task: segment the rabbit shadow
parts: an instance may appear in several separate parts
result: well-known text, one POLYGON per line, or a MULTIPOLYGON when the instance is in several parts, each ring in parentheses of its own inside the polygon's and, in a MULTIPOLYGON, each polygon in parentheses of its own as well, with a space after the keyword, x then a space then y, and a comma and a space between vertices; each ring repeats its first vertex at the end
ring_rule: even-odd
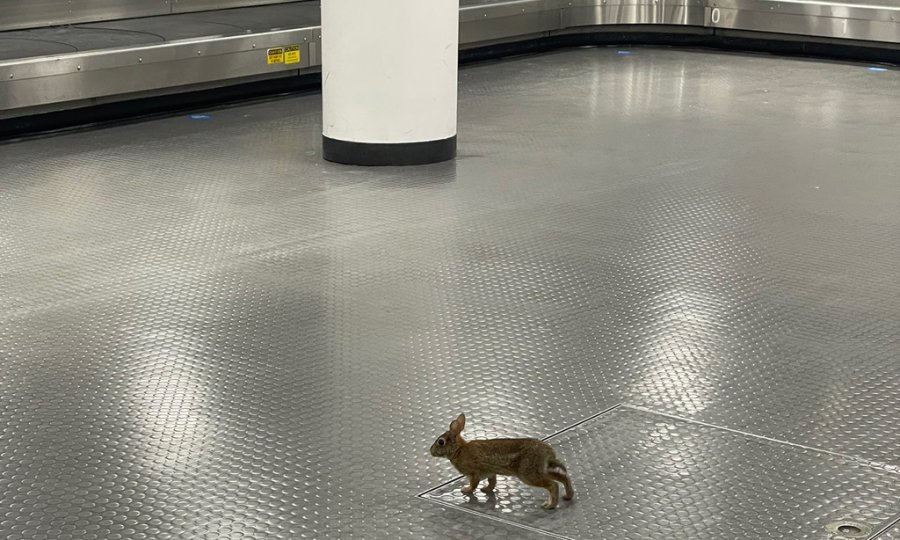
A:
POLYGON ((474 493, 465 495, 466 501, 462 504, 465 506, 476 507, 481 510, 486 511, 494 510, 498 508, 498 499, 495 492, 482 493, 479 489, 480 497, 474 493))

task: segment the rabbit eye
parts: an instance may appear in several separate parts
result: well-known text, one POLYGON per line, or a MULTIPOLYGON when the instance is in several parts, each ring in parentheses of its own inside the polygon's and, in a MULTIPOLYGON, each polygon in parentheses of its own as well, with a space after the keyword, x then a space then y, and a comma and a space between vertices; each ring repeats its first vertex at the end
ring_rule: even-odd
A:
POLYGON ((440 438, 438 441, 438 445, 440 446, 444 446, 445 444, 445 442, 443 438, 440 438))

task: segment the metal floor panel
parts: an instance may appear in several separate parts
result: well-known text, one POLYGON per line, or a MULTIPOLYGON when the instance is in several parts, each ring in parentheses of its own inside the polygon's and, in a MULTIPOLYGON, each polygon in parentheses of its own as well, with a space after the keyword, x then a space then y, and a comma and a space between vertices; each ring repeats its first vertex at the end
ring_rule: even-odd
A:
MULTIPOLYGON (((831 539, 839 525, 855 527, 870 535, 888 526, 900 512, 900 474, 860 461, 633 408, 625 406, 615 409, 548 439, 567 466, 577 495, 573 502, 561 501, 556 512, 539 511, 547 491, 531 488, 514 479, 498 479, 496 493, 467 496, 459 491, 468 483, 463 478, 423 494, 426 499, 505 522, 567 538, 728 539, 831 539)), ((477 418, 467 418, 467 424, 477 424, 477 418)))
MULTIPOLYGON (((606 408, 624 402, 766 437, 900 467, 900 280, 897 71, 874 72, 858 66, 758 57, 615 48, 566 51, 468 67, 460 71, 460 158, 455 162, 406 170, 349 168, 321 161, 320 95, 312 94, 158 120, 0 146, 0 536, 7 538, 540 538, 510 525, 470 516, 414 496, 455 476, 449 464, 427 455, 432 440, 460 410, 479 420, 470 436, 546 436, 606 408)), ((794 499, 815 506, 831 499, 800 490, 794 499)), ((679 526, 701 523, 706 515, 679 515, 679 526)), ((659 516, 669 504, 645 494, 659 516)), ((634 525, 627 538, 651 534, 634 525)))

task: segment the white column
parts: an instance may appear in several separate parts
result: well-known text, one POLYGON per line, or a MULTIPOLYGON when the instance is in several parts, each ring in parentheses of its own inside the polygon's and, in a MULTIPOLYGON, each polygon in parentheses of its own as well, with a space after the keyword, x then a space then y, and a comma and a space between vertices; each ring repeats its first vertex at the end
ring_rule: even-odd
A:
POLYGON ((452 159, 456 156, 459 0, 322 0, 322 52, 323 152, 326 160, 359 165, 404 165, 430 163, 452 159))

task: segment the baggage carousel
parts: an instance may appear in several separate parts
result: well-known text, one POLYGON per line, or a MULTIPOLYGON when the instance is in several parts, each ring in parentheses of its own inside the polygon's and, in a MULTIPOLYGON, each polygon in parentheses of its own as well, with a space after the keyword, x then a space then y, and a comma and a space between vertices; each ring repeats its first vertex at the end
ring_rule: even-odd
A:
MULTIPOLYGON (((245 90, 267 92, 315 85, 320 63, 319 2, 305 1, 216 10, 183 12, 174 1, 164 14, 128 19, 96 20, 100 15, 91 9, 81 16, 94 22, 79 22, 79 15, 29 17, 0 9, 0 58, 0 121, 26 117, 25 121, 5 123, 6 133, 42 128, 38 115, 126 101, 134 105, 141 99, 180 95, 165 104, 190 102, 186 96, 217 88, 212 100, 221 100, 225 87, 238 94, 245 90), (286 47, 297 52, 286 57, 277 53, 286 47)), ((661 43, 688 46, 711 46, 891 62, 900 60, 900 5, 884 0, 869 2, 826 2, 763 0, 461 0, 460 40, 467 59, 563 45, 661 43)), ((105 115, 102 109, 88 113, 55 116, 63 122, 87 122, 105 115)))
POLYGON ((892 7, 886 4, 525 2, 463 3, 462 38, 468 63, 460 72, 458 160, 416 168, 350 168, 321 160, 321 98, 314 88, 318 66, 318 5, 306 2, 97 21, 15 20, 1 11, 3 65, 13 77, 0 83, 6 125, 23 133, 65 113, 72 124, 90 123, 116 106, 121 116, 153 99, 168 114, 0 143, 0 537, 12 540, 395 538, 723 540, 728 539, 900 540, 900 332, 899 70, 873 61, 894 55, 892 7), (463 479, 428 447, 464 411, 468 438, 535 436, 551 443, 574 479, 575 499, 545 512, 541 491, 502 477, 494 494, 462 495, 463 479), (865 59, 864 63, 736 53, 734 49, 865 59), (282 49, 279 63, 268 63, 270 49, 282 49), (225 104, 223 98, 275 93, 225 104))

